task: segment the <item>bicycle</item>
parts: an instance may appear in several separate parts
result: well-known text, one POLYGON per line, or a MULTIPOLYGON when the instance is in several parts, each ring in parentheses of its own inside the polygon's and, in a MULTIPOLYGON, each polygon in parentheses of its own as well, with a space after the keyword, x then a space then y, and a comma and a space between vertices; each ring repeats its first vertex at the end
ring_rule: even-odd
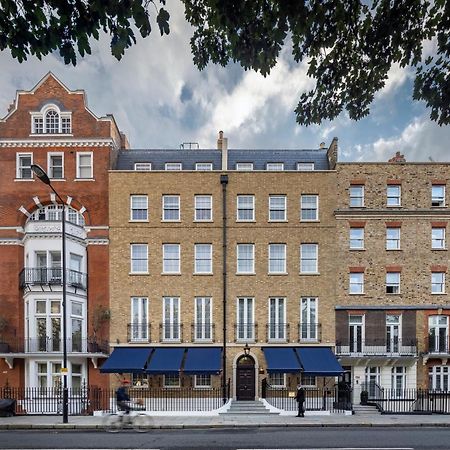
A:
POLYGON ((130 427, 139 432, 146 432, 149 430, 151 423, 151 417, 144 412, 144 408, 140 405, 131 408, 129 414, 125 414, 125 411, 121 410, 116 412, 112 412, 104 416, 103 423, 105 431, 113 433, 124 429, 130 427))

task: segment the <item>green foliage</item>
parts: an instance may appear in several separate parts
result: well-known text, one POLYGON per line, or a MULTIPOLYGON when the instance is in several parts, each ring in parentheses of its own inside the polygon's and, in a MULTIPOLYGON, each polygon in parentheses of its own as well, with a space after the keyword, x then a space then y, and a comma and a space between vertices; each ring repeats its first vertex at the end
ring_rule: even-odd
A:
POLYGON ((231 61, 240 63, 245 69, 253 69, 266 76, 275 65, 282 49, 289 41, 292 47, 292 57, 295 62, 308 61, 308 76, 316 81, 314 89, 302 94, 296 110, 297 122, 303 125, 320 123, 325 119, 334 119, 345 109, 351 119, 357 120, 367 115, 375 93, 384 87, 392 64, 414 68, 416 72, 414 99, 424 100, 431 109, 431 118, 441 125, 450 123, 449 111, 450 105, 450 2, 443 0, 375 0, 371 2, 356 0, 182 0, 186 8, 186 18, 194 28, 191 47, 195 64, 202 70, 209 62, 224 65, 231 61), (436 57, 423 62, 423 43, 428 39, 436 42, 436 57))
MULTIPOLYGON (((82 57, 91 53, 90 38, 99 39, 99 32, 103 31, 111 35, 111 53, 120 60, 126 49, 136 42, 133 29, 138 30, 143 38, 151 34, 150 12, 155 12, 161 35, 169 33, 169 13, 162 7, 158 8, 154 0, 0 0, 0 50, 10 49, 12 56, 22 63, 32 54, 40 59, 53 51, 58 50, 65 63, 76 65, 78 53, 82 57)), ((165 5, 165 0, 159 0, 160 4, 165 5)))
MULTIPOLYGON (((431 111, 430 118, 441 125, 450 123, 450 0, 181 0, 185 7, 185 17, 194 29, 191 44, 194 62, 200 70, 205 68, 210 62, 224 66, 231 61, 267 76, 276 64, 284 47, 290 44, 293 62, 308 62, 308 76, 315 80, 315 89, 300 94, 300 100, 295 110, 298 124, 309 125, 336 118, 341 112, 346 111, 351 119, 357 120, 369 114, 371 104, 376 93, 385 86, 390 68, 396 63, 401 67, 410 67, 416 71, 413 99, 425 101, 431 111), (432 42, 437 50, 424 61, 423 46, 425 41, 432 42)), ((135 29, 143 38, 151 34, 150 13, 154 13, 161 35, 169 34, 169 14, 165 8, 165 0, 159 0, 160 8, 156 4, 157 0, 0 0, 0 50, 10 49, 12 56, 22 62, 31 54, 39 58, 58 49, 66 64, 77 64, 77 53, 82 57, 91 52, 90 38, 98 39, 100 30, 111 35, 111 53, 120 60, 126 50, 136 42, 135 29)))

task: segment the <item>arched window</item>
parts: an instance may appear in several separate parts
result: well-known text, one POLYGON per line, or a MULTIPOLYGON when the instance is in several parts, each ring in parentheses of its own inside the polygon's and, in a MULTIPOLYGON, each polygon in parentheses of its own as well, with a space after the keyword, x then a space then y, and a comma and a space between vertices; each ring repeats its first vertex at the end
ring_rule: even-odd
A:
MULTIPOLYGON (((37 210, 30 216, 29 220, 34 221, 61 221, 62 206, 59 204, 51 204, 46 206, 42 207, 37 210)), ((84 217, 80 212, 70 207, 66 207, 66 220, 71 223, 81 226, 85 225, 84 217)))
POLYGON ((55 110, 51 109, 46 113, 45 120, 46 133, 53 134, 59 133, 59 119, 60 121, 59 115, 55 110))

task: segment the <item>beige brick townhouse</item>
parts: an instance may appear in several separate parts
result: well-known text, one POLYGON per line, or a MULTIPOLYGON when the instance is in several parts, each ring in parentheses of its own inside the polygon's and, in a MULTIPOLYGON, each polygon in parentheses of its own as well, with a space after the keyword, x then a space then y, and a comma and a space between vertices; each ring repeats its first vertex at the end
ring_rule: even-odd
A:
POLYGON ((406 163, 398 153, 389 163, 341 163, 337 165, 336 250, 336 353, 348 374, 348 382, 352 383, 356 397, 363 386, 373 395, 378 387, 398 390, 417 387, 445 390, 449 388, 449 308, 447 270, 449 263, 447 232, 450 215, 446 186, 450 173, 449 163, 406 163))
POLYGON ((207 150, 189 147, 175 150, 133 150, 120 152, 115 170, 110 172, 111 304, 111 342, 116 348, 103 368, 105 372, 132 372, 133 384, 155 386, 220 386, 223 380, 231 380, 231 395, 238 399, 253 399, 260 395, 262 379, 266 378, 272 386, 295 387, 300 380, 304 385, 321 384, 325 376, 333 378, 343 372, 334 354, 334 326, 336 247, 336 175, 337 139, 329 146, 311 150, 235 150, 227 148, 227 140, 220 132, 217 149, 207 150))

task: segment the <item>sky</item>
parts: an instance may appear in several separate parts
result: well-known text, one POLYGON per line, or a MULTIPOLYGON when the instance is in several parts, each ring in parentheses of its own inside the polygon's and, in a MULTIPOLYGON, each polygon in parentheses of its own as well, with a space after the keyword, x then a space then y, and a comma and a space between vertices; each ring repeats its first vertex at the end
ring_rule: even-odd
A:
MULTIPOLYGON (((171 15, 169 36, 161 37, 155 23, 151 35, 144 39, 139 36, 137 44, 127 50, 120 62, 111 55, 108 36, 98 41, 91 41, 92 54, 78 60, 77 67, 65 66, 57 51, 40 61, 33 57, 21 64, 12 58, 9 51, 0 52, 0 118, 5 116, 17 90, 30 90, 48 71, 52 71, 70 90, 85 89, 89 107, 98 117, 112 112, 121 130, 127 135, 132 148, 178 148, 182 142, 197 142, 201 148, 215 148, 218 131, 223 130, 230 148, 318 148, 322 141, 329 145, 333 137, 339 138, 339 161, 386 161, 398 151, 405 155, 407 161, 450 161, 450 126, 442 127, 431 121, 425 103, 412 101, 414 71, 409 68, 392 67, 385 87, 376 96, 369 116, 357 122, 351 121, 344 112, 334 120, 307 127, 296 124, 294 110, 302 92, 312 87, 315 82, 306 76, 307 65, 293 62, 288 46, 284 48, 277 64, 269 76, 265 78, 254 71, 244 71, 237 63, 224 67, 210 65, 201 72, 193 65, 189 42, 192 30, 185 20, 182 5, 174 2, 166 6, 171 15)), ((433 44, 426 45, 426 52, 433 53, 433 44)))

